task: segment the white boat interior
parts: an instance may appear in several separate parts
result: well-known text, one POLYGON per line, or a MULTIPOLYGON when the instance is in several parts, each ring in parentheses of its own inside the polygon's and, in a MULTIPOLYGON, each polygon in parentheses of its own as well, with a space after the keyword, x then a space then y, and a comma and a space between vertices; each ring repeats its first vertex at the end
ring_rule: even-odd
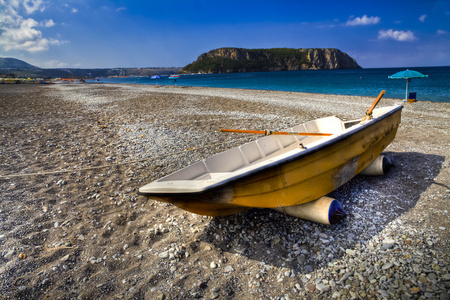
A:
POLYGON ((317 133, 331 133, 331 136, 274 135, 269 135, 202 160, 158 180, 148 184, 140 189, 140 193, 196 193, 235 180, 253 172, 290 160, 333 140, 345 134, 349 134, 371 122, 375 122, 377 118, 391 111, 394 107, 386 107, 373 110, 373 119, 362 122, 358 120, 345 122, 334 116, 319 119, 307 122, 294 127, 282 130, 288 132, 317 133))

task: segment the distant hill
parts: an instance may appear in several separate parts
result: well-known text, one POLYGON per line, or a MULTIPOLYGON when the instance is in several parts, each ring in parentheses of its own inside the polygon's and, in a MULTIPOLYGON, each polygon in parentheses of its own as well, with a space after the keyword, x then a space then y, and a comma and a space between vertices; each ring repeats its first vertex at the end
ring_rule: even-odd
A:
POLYGON ((324 49, 302 49, 282 48, 260 49, 230 48, 220 48, 201 54, 197 60, 183 68, 179 73, 220 73, 243 72, 277 71, 300 70, 333 69, 359 69, 361 68, 353 58, 337 49, 328 48, 324 49))
POLYGON ((13 58, 0 58, 0 69, 11 69, 30 70, 35 70, 40 69, 37 67, 32 65, 25 62, 24 61, 13 58))
POLYGON ((181 68, 177 67, 145 68, 114 68, 92 69, 66 68, 58 68, 46 69, 37 67, 20 60, 12 58, 0 58, 0 75, 20 77, 30 77, 37 78, 35 77, 54 78, 92 78, 99 77, 122 76, 141 76, 166 75, 178 73, 181 68))

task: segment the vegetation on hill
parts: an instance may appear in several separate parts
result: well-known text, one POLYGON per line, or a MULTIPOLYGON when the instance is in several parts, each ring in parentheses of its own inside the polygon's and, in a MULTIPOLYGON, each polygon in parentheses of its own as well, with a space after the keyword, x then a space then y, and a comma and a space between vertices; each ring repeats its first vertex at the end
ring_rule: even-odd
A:
POLYGON ((12 69, 31 70, 38 70, 39 68, 37 67, 20 60, 13 58, 0 58, 0 69, 12 69))
POLYGON ((268 71, 276 69, 282 69, 284 62, 288 62, 294 65, 300 65, 308 63, 307 53, 295 49, 279 48, 272 49, 248 49, 245 58, 237 59, 226 56, 202 56, 196 61, 186 66, 182 69, 182 72, 198 73, 201 72, 220 73, 236 71, 244 72, 261 71, 268 71))

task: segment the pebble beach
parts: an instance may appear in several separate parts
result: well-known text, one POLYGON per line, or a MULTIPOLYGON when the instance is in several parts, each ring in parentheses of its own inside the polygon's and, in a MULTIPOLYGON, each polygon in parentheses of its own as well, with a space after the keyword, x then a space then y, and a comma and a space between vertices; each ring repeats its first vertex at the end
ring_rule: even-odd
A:
POLYGON ((374 177, 358 176, 329 195, 339 200, 348 215, 340 224, 329 226, 298 219, 270 209, 253 209, 228 217, 209 217, 192 214, 171 205, 153 201, 137 195, 139 187, 199 160, 257 138, 257 136, 218 132, 221 128, 281 130, 316 118, 334 115, 346 120, 361 119, 376 97, 343 96, 289 92, 190 87, 105 84, 2 84, 0 88, 0 299, 344 299, 450 299, 450 174, 449 170, 450 120, 450 103, 420 101, 409 105, 398 99, 383 98, 378 106, 403 104, 402 120, 395 141, 383 152, 395 165, 387 175, 374 177))

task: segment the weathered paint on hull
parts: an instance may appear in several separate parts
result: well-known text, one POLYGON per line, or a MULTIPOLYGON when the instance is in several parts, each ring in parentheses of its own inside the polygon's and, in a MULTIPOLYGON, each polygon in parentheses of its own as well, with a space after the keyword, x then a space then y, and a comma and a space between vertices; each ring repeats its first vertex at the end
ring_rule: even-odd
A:
POLYGON ((400 121, 401 109, 383 119, 354 134, 350 135, 297 160, 292 161, 280 166, 273 167, 251 176, 229 184, 223 187, 216 188, 197 194, 175 194, 168 197, 160 197, 156 200, 171 203, 185 210, 198 214, 214 216, 231 215, 253 207, 266 208, 292 206, 308 202, 319 198, 331 192, 347 182, 365 168, 394 140, 400 121))

